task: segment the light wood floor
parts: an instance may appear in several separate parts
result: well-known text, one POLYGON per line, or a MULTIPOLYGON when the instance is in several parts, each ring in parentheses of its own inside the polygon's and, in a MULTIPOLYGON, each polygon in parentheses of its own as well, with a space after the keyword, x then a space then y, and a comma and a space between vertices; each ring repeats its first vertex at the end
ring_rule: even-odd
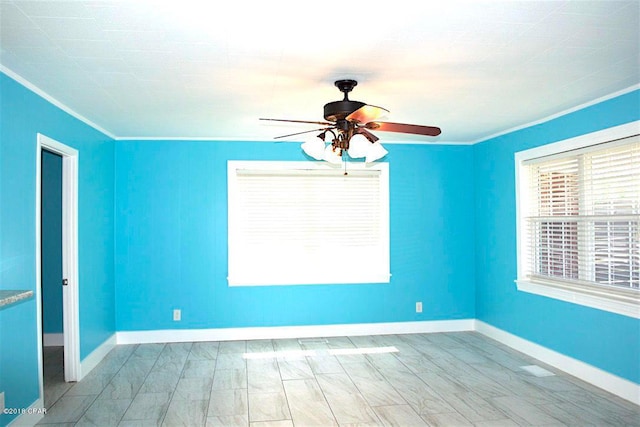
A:
POLYGON ((40 424, 116 426, 356 426, 394 425, 399 426, 435 425, 448 426, 589 426, 640 426, 640 407, 552 368, 474 332, 430 334, 249 341, 129 345, 118 346, 90 373, 80 383, 68 384, 62 380, 62 348, 45 348, 45 404, 49 411, 40 424), (522 368, 533 365, 546 369, 548 376, 537 376, 522 368))

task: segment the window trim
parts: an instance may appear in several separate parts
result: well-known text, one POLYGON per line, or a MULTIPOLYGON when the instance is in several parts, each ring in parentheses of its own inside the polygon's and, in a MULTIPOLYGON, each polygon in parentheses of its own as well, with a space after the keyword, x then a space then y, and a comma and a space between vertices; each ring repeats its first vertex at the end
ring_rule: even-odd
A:
POLYGON ((626 124, 537 147, 515 153, 516 222, 517 262, 517 277, 515 281, 518 291, 530 293, 619 314, 630 317, 640 319, 640 292, 634 289, 612 288, 577 282, 556 280, 532 279, 525 277, 526 263, 524 255, 526 251, 525 227, 521 212, 521 206, 524 181, 520 176, 523 164, 531 159, 559 154, 563 152, 581 149, 594 145, 629 137, 640 134, 640 121, 635 121, 626 124))
MULTIPOLYGON (((299 281, 284 278, 277 282, 270 280, 261 281, 249 280, 234 276, 231 270, 231 260, 227 259, 227 281, 229 287, 260 286, 338 285, 347 284, 389 284, 391 276, 390 269, 390 195, 389 166, 388 162, 360 163, 353 163, 349 162, 346 171, 375 171, 380 179, 381 190, 380 199, 380 213, 381 263, 377 264, 380 270, 386 270, 382 273, 369 275, 365 281, 364 278, 351 275, 343 280, 330 280, 319 282, 310 281, 304 278, 299 281)), ((228 256, 233 251, 238 254, 238 245, 231 240, 231 233, 235 228, 231 214, 231 210, 237 208, 238 202, 236 189, 238 184, 236 179, 238 170, 259 170, 263 172, 288 170, 292 172, 297 171, 311 170, 341 175, 344 171, 342 165, 333 164, 325 162, 291 161, 230 160, 227 163, 227 182, 228 210, 229 214, 227 230, 228 248, 228 256)))

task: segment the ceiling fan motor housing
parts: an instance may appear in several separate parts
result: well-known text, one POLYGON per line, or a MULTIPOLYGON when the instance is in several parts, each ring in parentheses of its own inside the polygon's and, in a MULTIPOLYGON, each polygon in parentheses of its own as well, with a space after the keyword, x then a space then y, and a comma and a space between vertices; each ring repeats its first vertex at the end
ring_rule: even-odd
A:
POLYGON ((341 101, 336 101, 325 104, 324 109, 324 116, 325 120, 333 122, 344 119, 347 116, 358 109, 367 104, 359 101, 343 100, 341 101))
POLYGON ((343 119, 350 114, 365 105, 365 103, 358 101, 352 101, 348 99, 348 93, 352 91, 357 84, 355 80, 344 79, 335 81, 335 85, 344 95, 344 100, 327 103, 324 107, 324 116, 325 120, 332 121, 334 122, 343 119))

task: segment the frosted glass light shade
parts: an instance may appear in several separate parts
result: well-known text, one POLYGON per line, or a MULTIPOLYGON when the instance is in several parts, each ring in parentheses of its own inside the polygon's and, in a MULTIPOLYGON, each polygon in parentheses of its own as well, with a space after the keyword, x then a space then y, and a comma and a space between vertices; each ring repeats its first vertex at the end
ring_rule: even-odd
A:
POLYGON ((363 158, 367 156, 368 152, 372 145, 363 135, 359 134, 355 134, 349 141, 349 146, 348 153, 350 157, 355 158, 363 158))
POLYGON ((321 139, 317 137, 314 137, 309 139, 301 145, 302 150, 308 155, 313 158, 317 160, 324 160, 325 152, 325 142, 321 139))
POLYGON ((367 153, 365 161, 368 163, 373 162, 380 159, 385 156, 389 152, 378 142, 374 142, 370 147, 367 153))
POLYGON ((342 159, 340 155, 340 149, 333 150, 333 146, 329 143, 324 150, 324 155, 323 159, 331 163, 334 163, 338 164, 342 162, 342 159))

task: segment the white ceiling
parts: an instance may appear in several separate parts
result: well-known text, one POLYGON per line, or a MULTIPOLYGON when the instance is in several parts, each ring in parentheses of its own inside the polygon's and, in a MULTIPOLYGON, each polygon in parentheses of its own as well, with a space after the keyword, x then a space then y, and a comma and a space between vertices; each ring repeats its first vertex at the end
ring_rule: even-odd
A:
POLYGON ((261 117, 322 121, 323 104, 342 98, 333 81, 352 77, 360 82, 349 98, 389 109, 388 121, 439 126, 443 133, 435 139, 380 132, 381 141, 419 141, 449 143, 471 143, 634 86, 640 82, 640 1, 362 1, 339 2, 297 1, 95 1, 0 1, 0 64, 6 73, 30 84, 76 114, 115 137, 157 137, 268 140, 277 135, 313 129, 316 125, 275 125, 257 120, 261 117))

